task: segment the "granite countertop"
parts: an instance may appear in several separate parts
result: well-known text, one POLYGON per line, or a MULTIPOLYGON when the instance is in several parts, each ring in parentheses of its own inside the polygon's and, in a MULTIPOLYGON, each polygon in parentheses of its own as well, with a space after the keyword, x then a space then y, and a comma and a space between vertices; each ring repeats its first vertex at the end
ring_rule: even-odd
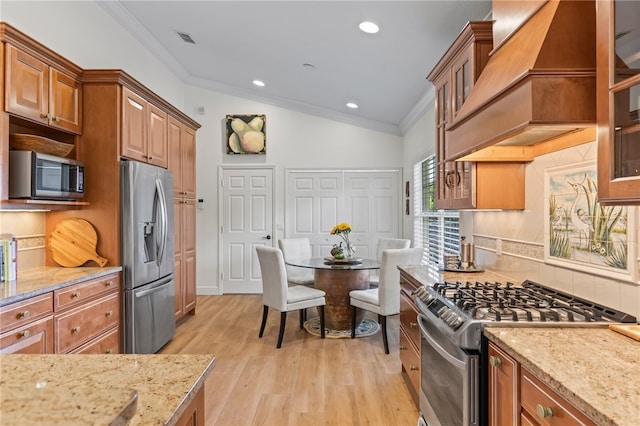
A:
POLYGON ((497 327, 485 327, 484 334, 532 373, 599 425, 632 426, 640 425, 640 342, 610 330, 606 327, 580 328, 519 327, 515 328, 497 327))
POLYGON ((104 276, 121 271, 123 267, 117 266, 110 267, 77 267, 73 268, 59 267, 43 267, 20 271, 17 280, 13 281, 0 283, 0 307, 32 297, 52 291, 80 282, 104 276))
POLYGON ((501 283, 511 282, 515 284, 521 284, 521 282, 491 271, 485 270, 477 272, 465 272, 459 271, 453 272, 440 270, 432 266, 425 265, 419 266, 399 266, 399 270, 406 272, 422 285, 426 286, 430 286, 437 282, 450 281, 476 281, 503 282, 501 283))
POLYGON ((49 425, 53 424, 76 425, 96 424, 133 425, 174 425, 186 407, 202 387, 215 362, 214 355, 18 355, 0 355, 0 424, 5 425, 49 425))

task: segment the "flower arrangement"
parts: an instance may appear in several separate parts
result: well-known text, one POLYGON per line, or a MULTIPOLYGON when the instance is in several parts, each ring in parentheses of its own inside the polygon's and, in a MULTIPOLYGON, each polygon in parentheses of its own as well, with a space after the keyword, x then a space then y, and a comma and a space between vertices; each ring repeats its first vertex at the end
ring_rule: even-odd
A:
POLYGON ((355 247, 352 246, 349 239, 349 236, 352 230, 351 225, 345 222, 336 225, 331 229, 330 234, 340 236, 343 240, 346 248, 342 249, 342 241, 339 246, 334 244, 334 248, 341 249, 336 251, 336 253, 341 252, 343 253, 343 256, 348 258, 353 256, 355 253, 355 247))

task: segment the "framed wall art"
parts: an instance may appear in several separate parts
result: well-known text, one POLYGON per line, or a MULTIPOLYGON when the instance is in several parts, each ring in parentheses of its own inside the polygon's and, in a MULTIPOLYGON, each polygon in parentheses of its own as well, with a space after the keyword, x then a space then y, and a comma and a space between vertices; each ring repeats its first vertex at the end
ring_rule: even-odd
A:
POLYGON ((631 216, 635 213, 635 209, 624 206, 603 206, 598 202, 597 183, 597 170, 595 160, 545 170, 545 262, 589 273, 625 280, 635 279, 633 266, 637 244, 635 240, 635 218, 631 216))
POLYGON ((227 154, 266 154, 266 117, 262 114, 246 114, 242 115, 226 115, 226 150, 227 154))

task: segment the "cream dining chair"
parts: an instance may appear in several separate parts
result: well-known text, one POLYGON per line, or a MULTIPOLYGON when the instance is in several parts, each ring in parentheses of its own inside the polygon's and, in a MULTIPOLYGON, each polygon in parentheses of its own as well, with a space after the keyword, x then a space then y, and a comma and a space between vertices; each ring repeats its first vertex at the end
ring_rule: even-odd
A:
MULTIPOLYGON (((381 263, 382 257, 382 251, 389 249, 400 249, 409 248, 412 241, 408 239, 386 238, 380 238, 377 243, 376 256, 376 260, 381 263)), ((376 272, 371 276, 370 281, 370 288, 378 287, 379 283, 379 274, 376 272)))
MULTIPOLYGON (((278 245, 282 253, 285 260, 303 259, 307 259, 311 258, 311 246, 309 238, 287 238, 278 240, 278 245)), ((287 279, 290 285, 295 285, 314 286, 314 275, 312 269, 302 268, 286 265, 287 279)))
POLYGON ((300 285, 289 287, 287 280, 284 260, 281 249, 263 246, 257 246, 256 250, 260 266, 263 288, 263 313, 259 337, 262 338, 266 324, 269 308, 275 309, 281 312, 280 325, 277 348, 281 347, 285 329, 287 312, 299 309, 300 317, 300 328, 303 329, 303 321, 307 307, 319 307, 321 338, 325 338, 325 321, 324 317, 325 291, 300 285))
POLYGON ((382 334, 385 353, 389 354, 387 331, 387 316, 400 314, 400 280, 399 265, 416 265, 420 264, 423 252, 423 248, 406 248, 404 249, 387 249, 382 252, 382 256, 378 288, 372 288, 364 290, 354 290, 350 292, 350 302, 352 310, 351 338, 355 338, 356 325, 355 321, 357 309, 364 309, 378 314, 378 321, 382 327, 382 334))

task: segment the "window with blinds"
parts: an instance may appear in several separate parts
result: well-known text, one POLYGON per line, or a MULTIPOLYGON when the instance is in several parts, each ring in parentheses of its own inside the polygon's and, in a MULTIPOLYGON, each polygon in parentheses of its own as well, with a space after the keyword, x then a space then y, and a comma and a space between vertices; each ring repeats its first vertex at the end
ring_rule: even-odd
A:
POLYGON ((443 262, 443 255, 447 254, 454 255, 459 255, 459 246, 460 242, 459 231, 459 212, 455 210, 438 210, 435 203, 436 167, 435 156, 431 156, 414 166, 414 242, 425 249, 423 263, 442 266, 443 262))

